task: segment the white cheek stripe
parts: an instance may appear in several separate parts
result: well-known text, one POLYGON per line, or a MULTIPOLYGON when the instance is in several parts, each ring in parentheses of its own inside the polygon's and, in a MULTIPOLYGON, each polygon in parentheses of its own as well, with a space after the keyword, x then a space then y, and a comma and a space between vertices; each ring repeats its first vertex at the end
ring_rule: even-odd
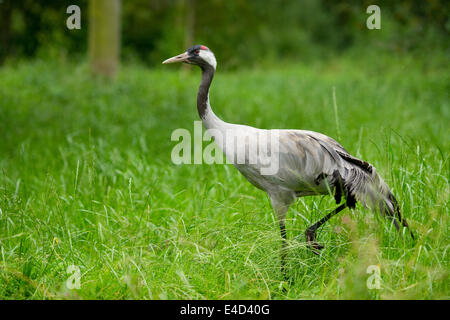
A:
POLYGON ((215 69, 217 64, 214 54, 210 51, 204 50, 200 50, 199 56, 209 64, 215 69))

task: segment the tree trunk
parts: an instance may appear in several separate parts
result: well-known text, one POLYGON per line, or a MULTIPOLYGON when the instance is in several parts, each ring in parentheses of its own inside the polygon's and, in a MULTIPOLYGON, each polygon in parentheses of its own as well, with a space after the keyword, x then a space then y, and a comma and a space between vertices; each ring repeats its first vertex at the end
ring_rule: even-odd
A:
POLYGON ((120 20, 121 12, 121 0, 89 0, 89 30, 88 42, 90 67, 93 74, 98 75, 102 75, 111 78, 115 76, 119 66, 120 44, 120 36, 121 24, 120 20))
POLYGON ((11 14, 12 12, 10 3, 8 2, 1 4, 2 6, 0 12, 0 28, 1 34, 0 57, 0 66, 5 59, 8 55, 9 51, 9 45, 11 21, 11 14))
MULTIPOLYGON (((184 19, 182 28, 184 28, 184 48, 186 49, 196 44, 194 43, 195 33, 195 0, 182 0, 183 21, 184 19)), ((185 70, 189 70, 191 69, 188 64, 183 64, 182 68, 185 70)))
POLYGON ((185 48, 187 48, 194 45, 193 41, 194 41, 195 19, 195 0, 186 0, 185 5, 185 25, 184 44, 185 48))

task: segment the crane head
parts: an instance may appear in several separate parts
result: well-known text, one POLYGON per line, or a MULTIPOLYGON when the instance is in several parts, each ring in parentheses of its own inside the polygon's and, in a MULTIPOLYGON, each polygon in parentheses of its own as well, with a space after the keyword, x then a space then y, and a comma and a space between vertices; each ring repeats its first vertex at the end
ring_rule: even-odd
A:
POLYGON ((214 54, 209 48, 203 45, 196 45, 191 47, 181 54, 168 59, 161 63, 165 64, 181 62, 200 66, 201 68, 205 68, 208 66, 213 67, 215 70, 217 63, 214 54))

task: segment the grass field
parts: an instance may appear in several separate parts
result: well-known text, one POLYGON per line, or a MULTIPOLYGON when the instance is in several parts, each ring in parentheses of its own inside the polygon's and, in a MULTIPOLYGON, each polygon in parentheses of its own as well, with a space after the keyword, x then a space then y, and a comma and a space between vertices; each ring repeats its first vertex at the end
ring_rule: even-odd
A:
POLYGON ((448 62, 444 57, 423 58, 388 55, 361 57, 350 54, 344 57, 306 64, 286 64, 258 69, 227 72, 219 69, 212 86, 211 103, 216 113, 226 121, 264 128, 294 128, 318 131, 335 138, 354 155, 371 162, 391 187, 417 237, 416 241, 398 234, 393 226, 360 206, 353 212, 346 210, 323 227, 317 236, 326 249, 317 257, 305 246, 303 232, 307 226, 335 207, 332 197, 311 197, 298 199, 287 215, 289 284, 282 281, 279 262, 280 235, 267 195, 251 186, 231 165, 175 165, 171 163, 171 132, 179 127, 193 131, 193 121, 198 119, 195 103, 200 70, 180 70, 176 67, 149 69, 133 65, 123 66, 115 83, 90 78, 86 65, 46 61, 25 62, 0 68, 0 299, 389 299, 449 299, 449 160, 450 86, 448 62), (368 289, 366 282, 371 275, 366 272, 370 265, 380 266, 381 289, 368 289), (66 282, 73 274, 67 271, 72 264, 81 272, 80 289, 67 289, 66 282), (333 87, 336 93, 337 115, 333 106, 333 87))

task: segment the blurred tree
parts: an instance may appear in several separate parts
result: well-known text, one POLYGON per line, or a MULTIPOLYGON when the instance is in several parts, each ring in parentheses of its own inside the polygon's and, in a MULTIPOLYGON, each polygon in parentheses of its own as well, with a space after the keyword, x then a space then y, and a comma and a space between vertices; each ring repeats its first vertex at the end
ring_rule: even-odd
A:
POLYGON ((8 54, 9 48, 9 40, 11 32, 10 28, 11 24, 11 14, 12 8, 11 4, 8 2, 3 5, 1 10, 0 13, 0 30, 1 34, 0 45, 0 64, 2 63, 5 58, 8 54))
MULTIPOLYGON (((183 4, 185 7, 185 21, 184 26, 185 30, 184 35, 184 48, 188 48, 193 45, 194 45, 195 37, 195 0, 180 0, 184 2, 183 4)), ((189 67, 186 65, 184 65, 185 69, 189 67)))
POLYGON ((112 78, 116 73, 119 65, 120 45, 120 33, 121 25, 120 21, 121 13, 121 0, 89 0, 89 39, 88 43, 89 47, 89 56, 91 71, 95 74, 103 75, 112 78))
POLYGON ((38 56, 45 59, 82 59, 88 50, 93 69, 113 74, 117 68, 120 42, 122 46, 120 52, 124 61, 138 61, 153 66, 159 65, 161 60, 176 53, 193 44, 202 43, 213 49, 221 62, 221 68, 234 68, 239 66, 257 64, 265 61, 321 59, 350 48, 361 49, 368 48, 398 52, 414 50, 425 52, 449 47, 450 20, 449 16, 450 0, 376 0, 381 9, 381 30, 375 32, 366 28, 366 6, 373 4, 373 0, 212 0, 208 1, 190 0, 137 0, 120 2, 116 0, 0 0, 0 62, 6 58, 11 60, 38 56), (82 30, 69 30, 65 24, 67 17, 66 8, 74 3, 81 8, 82 30), (110 24, 114 27, 103 29, 101 25, 110 24), (120 24, 124 30, 120 36, 120 24), (90 13, 96 17, 89 18, 90 13), (93 11, 89 12, 88 4, 93 11), (96 3, 100 6, 96 11, 96 3), (98 18, 94 13, 98 10, 98 18))
MULTIPOLYGON (((175 16, 174 24, 177 29, 184 31, 179 35, 183 37, 182 47, 177 50, 179 51, 188 48, 198 43, 195 43, 195 26, 196 4, 196 0, 177 0, 177 5, 174 12, 175 16)), ((192 70, 187 64, 183 64, 182 68, 186 70, 192 70)), ((177 36, 175 34, 175 39, 177 36)))

